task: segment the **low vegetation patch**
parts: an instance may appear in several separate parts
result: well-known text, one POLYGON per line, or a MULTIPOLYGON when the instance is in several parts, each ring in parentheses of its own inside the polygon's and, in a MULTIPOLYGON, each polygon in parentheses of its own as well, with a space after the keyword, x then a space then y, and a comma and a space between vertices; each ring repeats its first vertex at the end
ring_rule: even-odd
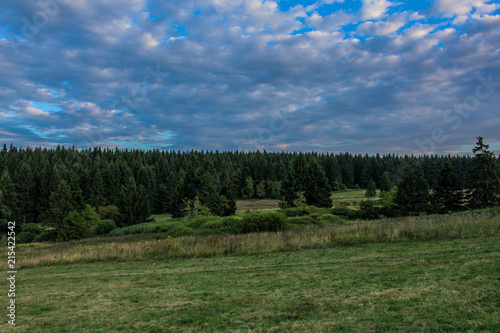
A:
MULTIPOLYGON (((228 217, 217 220, 205 218, 188 223, 172 222, 168 232, 151 235, 143 235, 132 238, 121 237, 92 239, 81 242, 58 243, 44 247, 21 248, 19 255, 24 259, 19 263, 19 267, 33 267, 47 265, 83 262, 110 261, 136 261, 186 257, 197 257, 235 255, 244 255, 316 248, 328 248, 343 245, 355 245, 373 243, 394 243, 460 239, 468 239, 498 236, 500 232, 500 212, 496 209, 457 213, 450 215, 438 215, 367 221, 352 221, 347 224, 336 223, 337 219, 334 215, 320 215, 321 219, 330 219, 334 222, 319 226, 312 223, 297 223, 284 230, 284 215, 273 212, 255 218, 253 213, 240 218, 228 217), (252 229, 240 230, 242 232, 253 232, 246 234, 209 234, 210 229, 218 230, 239 228, 243 225, 252 225, 252 229), (265 232, 256 232, 267 228, 272 229, 265 232)), ((139 230, 139 227, 152 228, 153 224, 144 224, 131 227, 125 230, 139 230)), ((307 218, 313 221, 310 215, 296 218, 307 218)))

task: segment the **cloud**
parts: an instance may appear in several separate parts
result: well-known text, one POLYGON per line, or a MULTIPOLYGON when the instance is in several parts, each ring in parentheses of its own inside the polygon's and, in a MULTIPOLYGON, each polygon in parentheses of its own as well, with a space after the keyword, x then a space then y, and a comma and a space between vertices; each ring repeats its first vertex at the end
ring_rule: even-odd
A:
POLYGON ((363 5, 361 9, 361 15, 363 20, 375 20, 380 19, 384 17, 389 7, 395 5, 389 1, 385 0, 363 0, 363 5))
POLYGON ((31 36, 23 36, 23 27, 41 8, 36 2, 21 0, 7 4, 0 14, 0 125, 0 141, 20 145, 74 145, 84 147, 93 145, 169 149, 239 149, 349 151, 355 153, 404 153, 418 151, 415 141, 428 139, 436 126, 445 129, 449 139, 436 147, 436 151, 445 152, 470 143, 478 134, 500 142, 495 126, 499 86, 456 130, 442 118, 447 111, 475 94, 478 72, 500 82, 498 15, 494 15, 487 2, 474 3, 467 13, 436 1, 431 10, 425 11, 386 1, 368 1, 359 10, 350 2, 320 1, 306 8, 299 4, 284 10, 276 1, 236 0, 231 2, 206 0, 184 1, 135 1, 95 3, 87 1, 59 2, 58 12, 31 36), (454 21, 460 14, 468 17, 462 22, 454 21))
POLYGON ((500 8, 500 4, 487 0, 436 0, 433 7, 435 11, 447 17, 452 17, 456 16, 461 17, 465 16, 466 17, 470 15, 473 11, 477 14, 482 14, 491 13, 495 11, 500 8))

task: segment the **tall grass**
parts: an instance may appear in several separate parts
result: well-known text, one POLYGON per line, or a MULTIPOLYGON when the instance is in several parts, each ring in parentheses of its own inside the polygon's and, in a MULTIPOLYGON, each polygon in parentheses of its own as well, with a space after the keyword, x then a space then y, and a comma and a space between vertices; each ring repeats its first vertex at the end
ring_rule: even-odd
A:
POLYGON ((234 255, 244 255, 274 252, 370 243, 388 243, 492 237, 500 235, 500 212, 493 210, 481 211, 442 215, 411 217, 370 221, 356 221, 348 225, 329 225, 325 227, 311 226, 294 226, 284 231, 257 233, 241 235, 212 235, 208 236, 198 235, 184 236, 173 238, 169 236, 156 235, 156 239, 143 239, 131 242, 130 237, 126 239, 114 238, 105 243, 101 240, 49 245, 50 246, 28 246, 18 248, 18 267, 22 268, 82 262, 159 260, 177 258, 234 255))

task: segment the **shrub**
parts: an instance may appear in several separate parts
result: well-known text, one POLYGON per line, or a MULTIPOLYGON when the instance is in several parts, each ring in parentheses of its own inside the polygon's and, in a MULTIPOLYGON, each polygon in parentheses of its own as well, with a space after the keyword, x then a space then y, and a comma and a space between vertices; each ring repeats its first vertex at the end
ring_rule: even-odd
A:
POLYGON ((195 233, 195 230, 191 228, 186 226, 187 225, 178 224, 169 231, 168 234, 169 235, 173 237, 183 236, 187 235, 191 235, 195 233))
POLYGON ((35 237, 35 234, 31 232, 27 231, 22 231, 16 235, 16 242, 19 243, 28 243, 32 242, 35 237))
POLYGON ((100 220, 99 216, 94 208, 87 204, 84 209, 81 213, 81 215, 84 219, 85 220, 85 224, 88 229, 89 230, 98 224, 100 220))
POLYGON ((297 207, 281 209, 280 212, 284 214, 288 217, 292 217, 301 216, 307 215, 311 213, 313 209, 311 206, 304 206, 300 207, 297 207))
POLYGON ((106 235, 109 233, 113 230, 117 228, 116 224, 113 220, 105 219, 107 220, 103 220, 98 223, 94 230, 97 235, 106 235))
POLYGON ((45 231, 40 234, 35 236, 33 240, 33 242, 39 243, 40 242, 48 242, 55 241, 57 236, 57 234, 55 230, 48 230, 50 231, 45 231))
POLYGON ((56 240, 61 241, 75 240, 80 239, 86 237, 89 231, 86 221, 82 215, 76 211, 71 211, 68 215, 63 221, 57 228, 56 231, 57 235, 56 240))
POLYGON ((340 217, 335 215, 329 214, 323 214, 325 215, 321 215, 318 220, 322 224, 329 224, 338 223, 341 221, 342 221, 340 217))
POLYGON ((108 205, 110 206, 103 207, 99 207, 98 212, 99 217, 103 220, 107 219, 114 220, 119 214, 118 208, 116 206, 108 205))
POLYGON ((299 225, 305 225, 314 224, 314 221, 312 217, 310 216, 298 216, 296 217, 290 217, 289 216, 288 221, 290 224, 299 225))
POLYGON ((34 223, 30 223, 22 226, 22 231, 26 232, 30 232, 36 235, 40 234, 41 232, 41 230, 40 225, 34 223))
POLYGON ((211 222, 218 221, 222 218, 215 216, 199 216, 194 218, 186 224, 186 226, 192 228, 197 229, 201 227, 206 223, 211 222))
POLYGON ((109 232, 107 236, 112 237, 120 236, 124 236, 125 234, 124 230, 121 228, 117 228, 115 229, 110 232, 109 232))
POLYGON ((283 231, 286 227, 286 217, 283 213, 277 212, 266 212, 264 213, 252 213, 244 216, 234 228, 234 231, 238 233, 246 233, 263 232, 270 231, 268 232, 283 231))

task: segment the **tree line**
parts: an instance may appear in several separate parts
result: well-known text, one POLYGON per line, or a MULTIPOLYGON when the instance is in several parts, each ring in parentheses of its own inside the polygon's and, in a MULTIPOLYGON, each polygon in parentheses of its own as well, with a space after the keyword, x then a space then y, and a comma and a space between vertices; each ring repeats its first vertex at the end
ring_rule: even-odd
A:
POLYGON ((464 206, 465 196, 456 202, 448 202, 449 193, 464 193, 465 189, 477 188, 478 181, 486 191, 473 191, 471 206, 479 207, 498 199, 493 193, 499 184, 484 175, 485 164, 489 175, 498 174, 499 161, 479 137, 474 157, 470 156, 353 155, 348 153, 335 154, 268 152, 171 151, 103 149, 99 147, 80 150, 58 146, 54 149, 42 148, 20 148, 4 145, 0 153, 0 218, 14 220, 19 223, 40 223, 57 226, 73 211, 86 212, 88 218, 92 210, 111 217, 121 226, 145 222, 151 214, 171 213, 173 217, 181 217, 196 204, 203 206, 213 215, 226 216, 236 213, 236 198, 272 198, 281 200, 281 207, 292 207, 301 196, 310 206, 331 207, 330 195, 332 191, 348 188, 378 188, 387 192, 398 186, 398 195, 393 201, 408 212, 429 210, 429 189, 433 189, 445 207, 464 206))

